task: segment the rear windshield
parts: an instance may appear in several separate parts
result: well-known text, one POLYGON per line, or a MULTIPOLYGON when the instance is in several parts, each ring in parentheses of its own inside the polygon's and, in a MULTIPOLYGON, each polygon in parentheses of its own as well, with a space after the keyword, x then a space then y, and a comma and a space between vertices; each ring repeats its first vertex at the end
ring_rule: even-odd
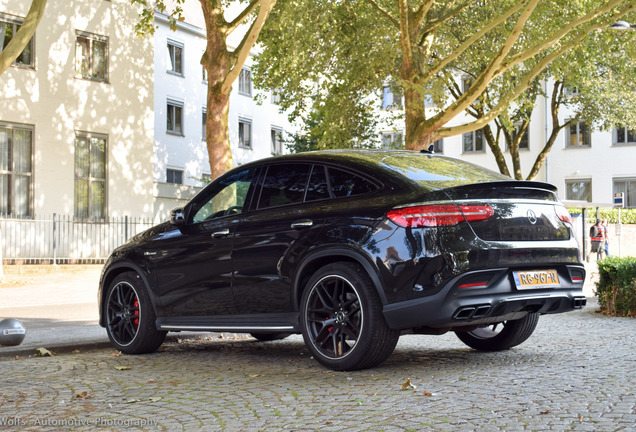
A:
POLYGON ((410 179, 417 182, 430 189, 443 189, 472 183, 511 180, 511 178, 468 162, 442 156, 436 156, 421 154, 413 154, 409 155, 392 155, 382 158, 382 163, 385 167, 410 179))

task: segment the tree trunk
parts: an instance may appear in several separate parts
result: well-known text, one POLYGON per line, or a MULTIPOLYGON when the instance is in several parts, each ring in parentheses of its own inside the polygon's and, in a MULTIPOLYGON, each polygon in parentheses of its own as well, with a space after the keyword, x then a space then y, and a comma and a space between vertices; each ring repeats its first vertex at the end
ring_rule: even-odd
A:
POLYGON ((208 87, 207 107, 206 126, 206 140, 212 181, 234 166, 229 137, 229 109, 230 95, 222 92, 220 88, 214 88, 209 82, 208 87))
POLYGON ((494 156, 499 169, 500 173, 510 177, 510 173, 502 151, 497 139, 493 133, 490 124, 482 129, 487 143, 492 152, 494 156))

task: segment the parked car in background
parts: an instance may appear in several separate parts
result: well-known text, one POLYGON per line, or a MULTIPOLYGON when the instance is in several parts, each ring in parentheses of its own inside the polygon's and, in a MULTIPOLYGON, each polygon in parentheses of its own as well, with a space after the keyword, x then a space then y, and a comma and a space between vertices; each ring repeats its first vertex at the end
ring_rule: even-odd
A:
POLYGON ((374 367, 390 357, 401 333, 438 334, 452 331, 469 346, 479 350, 504 350, 522 343, 533 333, 540 315, 571 311, 586 305, 582 289, 585 276, 569 213, 557 198, 555 187, 545 183, 514 180, 463 161, 434 154, 390 150, 337 150, 279 156, 239 166, 212 182, 184 207, 173 211, 171 220, 141 233, 113 252, 103 270, 99 290, 100 324, 106 328, 113 345, 126 354, 154 352, 163 342, 167 331, 204 331, 245 332, 264 342, 300 332, 314 359, 333 370, 353 370, 374 367))

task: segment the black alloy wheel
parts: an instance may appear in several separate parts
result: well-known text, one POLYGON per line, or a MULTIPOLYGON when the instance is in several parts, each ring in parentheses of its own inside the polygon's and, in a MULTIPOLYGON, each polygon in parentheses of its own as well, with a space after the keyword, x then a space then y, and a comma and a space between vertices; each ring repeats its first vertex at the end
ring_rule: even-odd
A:
POLYGON ((534 331, 538 323, 539 313, 528 313, 526 316, 518 320, 506 321, 485 326, 469 332, 456 332, 457 337, 468 346, 475 349, 483 351, 496 351, 509 349, 522 343, 528 339, 534 331))
POLYGON ((163 342, 166 335, 166 331, 158 331, 155 326, 155 315, 148 295, 140 277, 135 272, 128 272, 120 275, 113 280, 107 292, 105 305, 107 333, 112 344, 121 351, 128 354, 141 354, 155 351, 163 342))
POLYGON ((305 342, 317 361, 329 368, 336 370, 354 370, 372 367, 387 359, 393 351, 399 337, 399 331, 389 329, 381 312, 381 303, 369 277, 360 266, 350 263, 337 263, 323 267, 311 278, 301 300, 301 328, 305 342))

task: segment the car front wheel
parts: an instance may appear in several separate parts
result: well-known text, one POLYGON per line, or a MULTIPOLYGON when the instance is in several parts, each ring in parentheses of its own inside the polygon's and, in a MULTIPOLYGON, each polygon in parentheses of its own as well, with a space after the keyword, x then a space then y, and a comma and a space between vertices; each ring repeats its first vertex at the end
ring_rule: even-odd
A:
POLYGON ((539 317, 539 313, 530 313, 523 318, 516 320, 502 322, 479 328, 469 332, 456 332, 457 337, 464 343, 472 348, 483 351, 496 351, 509 349, 522 343, 529 338, 537 326, 539 317))
POLYGON ((309 281, 301 299, 301 329, 305 343, 315 359, 323 365, 334 370, 357 370, 376 366, 389 357, 397 344, 400 332, 389 328, 382 314, 382 306, 378 295, 368 275, 359 265, 351 263, 334 263, 319 269, 309 281))
POLYGON ((127 272, 118 276, 113 280, 108 289, 105 302, 106 328, 109 339, 115 348, 127 354, 139 354, 153 352, 163 343, 167 332, 156 330, 154 311, 150 299, 143 282, 136 272, 127 272))

